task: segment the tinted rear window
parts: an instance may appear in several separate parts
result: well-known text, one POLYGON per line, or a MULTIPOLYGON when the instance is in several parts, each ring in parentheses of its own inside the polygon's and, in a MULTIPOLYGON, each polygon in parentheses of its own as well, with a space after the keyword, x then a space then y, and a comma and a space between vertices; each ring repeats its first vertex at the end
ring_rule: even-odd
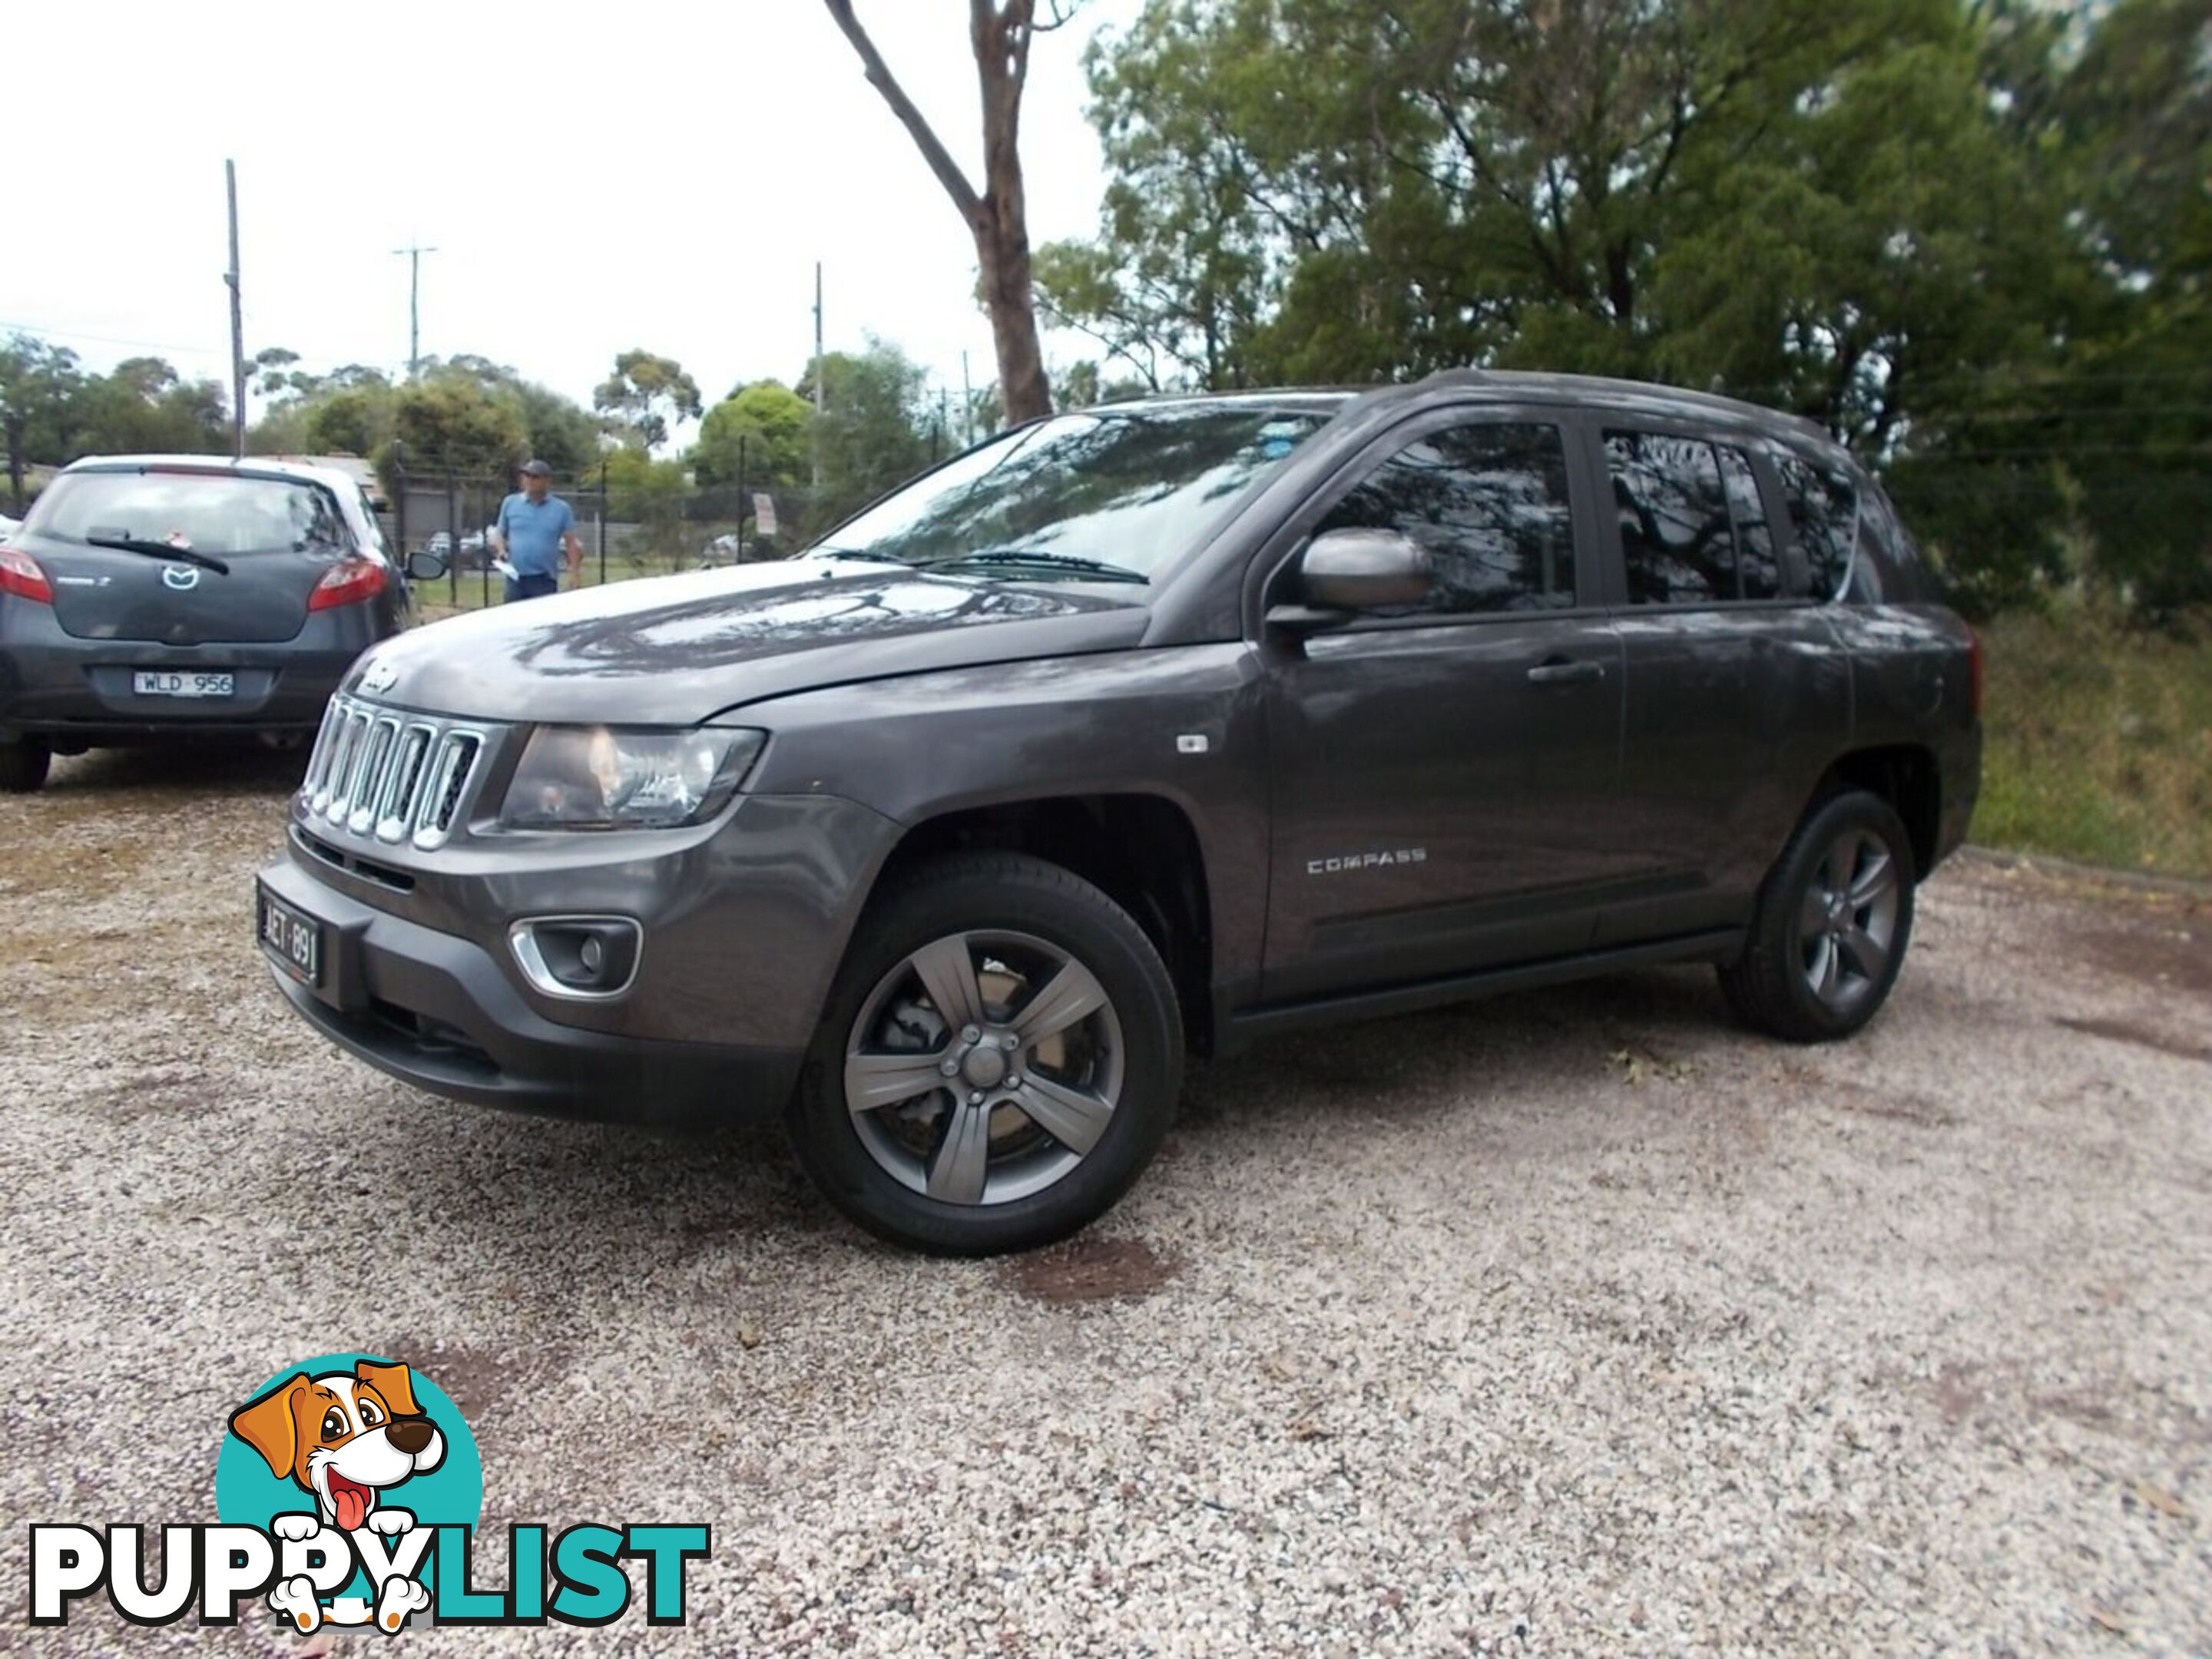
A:
POLYGON ((330 492, 306 482, 174 471, 72 472, 58 477, 39 498, 27 527, 44 536, 79 542, 107 537, 158 542, 220 556, 346 545, 344 525, 330 492))
POLYGON ((1741 449, 1718 445, 1717 450, 1735 528, 1741 598, 1748 600, 1772 599, 1780 596, 1781 582, 1775 540, 1750 461, 1741 449))
POLYGON ((1705 441, 1661 434, 1614 430, 1606 433, 1606 449, 1624 552, 1630 602, 1641 605, 1696 605, 1735 599, 1736 592, 1731 514, 1714 447, 1705 441))
POLYGON ((1785 453, 1776 458, 1794 531, 1806 564, 1813 597, 1826 599, 1838 596, 1851 567, 1851 552, 1857 534, 1858 491, 1851 480, 1839 471, 1816 467, 1796 455, 1785 453))

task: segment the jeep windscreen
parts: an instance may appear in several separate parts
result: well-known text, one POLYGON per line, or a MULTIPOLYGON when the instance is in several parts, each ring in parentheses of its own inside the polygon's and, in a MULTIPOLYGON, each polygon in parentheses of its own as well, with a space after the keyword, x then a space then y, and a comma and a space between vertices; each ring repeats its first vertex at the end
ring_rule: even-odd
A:
POLYGON ((193 552, 211 557, 345 546, 343 523, 328 490, 303 481, 196 471, 135 469, 68 472, 56 478, 40 496, 26 524, 26 532, 54 540, 189 558, 193 552))
POLYGON ((911 566, 1023 580, 1142 580, 1210 534, 1241 494, 1278 466, 1329 419, 1328 414, 1236 403, 1083 411, 1055 416, 1016 429, 923 477, 842 526, 809 557, 894 560, 911 566))

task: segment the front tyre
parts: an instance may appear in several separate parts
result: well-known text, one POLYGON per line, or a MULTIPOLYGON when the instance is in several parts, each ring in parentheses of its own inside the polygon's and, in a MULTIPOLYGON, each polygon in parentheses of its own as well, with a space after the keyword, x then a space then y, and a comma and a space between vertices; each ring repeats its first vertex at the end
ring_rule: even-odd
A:
POLYGON ((1809 811, 1761 887, 1742 958, 1720 969, 1720 983, 1733 1009, 1748 1024, 1790 1041, 1814 1043, 1849 1036, 1865 1024, 1882 1006, 1902 965, 1912 921, 1916 873, 1910 839, 1893 807, 1871 792, 1854 791, 1829 797, 1809 811))
POLYGON ((51 761, 51 748, 45 740, 30 735, 0 742, 0 793, 25 793, 37 791, 46 782, 51 761))
POLYGON ((1111 1207, 1152 1159, 1171 1121, 1180 1087, 1183 1038, 1169 972, 1144 931, 1104 892, 1062 868, 1029 856, 988 854, 947 858, 921 867, 870 906, 842 963, 789 1114, 796 1154, 823 1192, 853 1221, 886 1239, 932 1253, 975 1255, 1032 1248, 1072 1234, 1111 1207))

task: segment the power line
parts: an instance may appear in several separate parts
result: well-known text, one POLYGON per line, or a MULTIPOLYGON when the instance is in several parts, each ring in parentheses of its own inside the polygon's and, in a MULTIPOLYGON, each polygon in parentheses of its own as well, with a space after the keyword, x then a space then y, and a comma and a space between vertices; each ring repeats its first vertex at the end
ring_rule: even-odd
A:
POLYGON ((50 325, 0 320, 0 327, 11 332, 33 336, 52 343, 77 340, 105 344, 127 346, 179 355, 218 358, 227 362, 229 355, 227 349, 168 342, 160 342, 54 327, 50 325))
MULTIPOLYGON (((55 345, 73 341, 88 340, 105 344, 131 346, 169 356, 220 359, 228 366, 230 356, 228 350, 186 346, 176 343, 86 333, 82 331, 0 320, 0 331, 30 337, 55 345)), ((381 368, 380 365, 363 365, 359 358, 312 358, 301 356, 285 368, 304 373, 331 373, 341 368, 367 367, 381 368)))

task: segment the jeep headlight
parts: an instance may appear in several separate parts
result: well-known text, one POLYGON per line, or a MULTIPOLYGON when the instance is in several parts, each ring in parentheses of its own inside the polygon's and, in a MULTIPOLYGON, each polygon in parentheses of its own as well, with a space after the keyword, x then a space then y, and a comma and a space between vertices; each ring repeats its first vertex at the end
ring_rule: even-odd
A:
POLYGON ((719 811, 739 786, 766 742, 765 732, 709 726, 681 731, 629 729, 603 726, 540 726, 533 732, 501 804, 501 823, 514 828, 596 830, 672 827, 696 823, 719 811))

